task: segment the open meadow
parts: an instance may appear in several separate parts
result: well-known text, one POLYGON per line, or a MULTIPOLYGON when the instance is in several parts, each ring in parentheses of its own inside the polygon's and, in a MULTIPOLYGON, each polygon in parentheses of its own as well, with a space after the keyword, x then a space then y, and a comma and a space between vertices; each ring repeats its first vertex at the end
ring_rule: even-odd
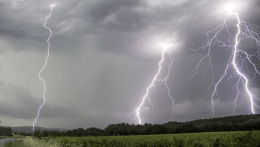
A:
POLYGON ((84 137, 67 137, 47 138, 47 137, 40 139, 33 137, 24 138, 19 141, 14 141, 10 143, 6 144, 0 147, 18 147, 16 146, 23 147, 107 147, 105 146, 114 147, 173 147, 177 146, 180 147, 248 147, 260 147, 260 131, 251 131, 253 132, 245 131, 235 131, 233 132, 217 132, 197 133, 175 134, 150 135, 123 136, 102 136, 96 137, 92 136, 84 137))

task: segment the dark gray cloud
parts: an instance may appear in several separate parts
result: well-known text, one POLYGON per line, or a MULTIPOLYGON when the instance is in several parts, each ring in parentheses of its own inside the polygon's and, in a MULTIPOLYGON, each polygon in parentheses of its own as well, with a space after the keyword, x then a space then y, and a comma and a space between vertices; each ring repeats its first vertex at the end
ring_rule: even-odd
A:
MULTIPOLYGON (((212 1, 192 1, 158 2, 158 5, 153 5, 148 1, 139 1, 135 0, 129 1, 123 1, 114 0, 110 1, 77 1, 71 2, 57 1, 57 8, 53 10, 53 14, 47 25, 54 31, 52 40, 53 52, 72 55, 80 52, 80 50, 76 50, 83 41, 89 42, 97 44, 97 49, 101 51, 105 51, 127 55, 143 48, 139 40, 161 33, 167 35, 177 31, 176 37, 181 39, 181 42, 185 42, 184 49, 196 47, 200 45, 203 32, 210 29, 223 21, 222 13, 216 15, 215 12, 221 8, 227 1, 220 1, 216 3, 212 1), (129 44, 135 44, 135 47, 129 47, 129 44), (93 36, 89 38, 84 38, 87 36, 93 36)), ((46 5, 52 2, 29 1, 25 1, 19 10, 2 4, 0 17, 1 23, 1 35, 9 36, 13 39, 22 38, 25 40, 34 40, 39 42, 44 49, 46 41, 44 39, 48 33, 42 26, 44 18, 49 13, 46 5), (28 14, 36 9, 39 11, 33 15, 28 14), (28 7, 35 4, 37 8, 28 7), (20 12, 20 17, 15 16, 20 12), (7 12, 10 17, 6 17, 7 12)), ((242 13, 246 10, 241 8, 241 15, 242 19, 246 15, 247 20, 254 18, 259 12, 253 11, 242 13)), ((257 7, 257 1, 251 1, 243 4, 249 7, 257 7)), ((18 47, 17 50, 22 50, 27 48, 18 47)), ((39 43, 33 46, 39 48, 39 43)), ((257 19, 252 22, 256 23, 257 19)))
POLYGON ((99 0, 100 1, 96 1, 94 5, 91 5, 91 8, 88 12, 89 16, 93 19, 94 22, 102 21, 108 16, 118 12, 122 8, 127 8, 140 7, 140 4, 144 3, 142 2, 137 0, 127 1, 113 0, 109 1, 105 1, 99 0))

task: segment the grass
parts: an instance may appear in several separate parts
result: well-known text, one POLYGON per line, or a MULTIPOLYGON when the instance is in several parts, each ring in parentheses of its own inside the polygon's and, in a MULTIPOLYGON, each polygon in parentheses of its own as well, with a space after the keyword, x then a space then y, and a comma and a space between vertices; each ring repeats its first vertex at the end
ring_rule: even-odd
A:
POLYGON ((7 143, 3 145, 0 146, 2 147, 28 147, 23 145, 23 140, 16 140, 14 141, 13 141, 9 143, 7 143))
POLYGON ((64 147, 56 140, 49 140, 48 142, 43 140, 32 137, 27 137, 29 138, 24 138, 20 140, 16 140, 6 144, 5 144, 0 147, 64 147))
POLYGON ((107 147, 105 146, 113 147, 111 146, 118 147, 173 147, 177 146, 180 147, 237 147, 241 146, 246 147, 260 147, 260 131, 254 131, 251 133, 247 131, 237 131, 235 132, 216 132, 198 133, 176 134, 149 135, 124 136, 111 136, 89 137, 58 137, 55 139, 49 139, 45 137, 41 139, 36 138, 32 137, 24 138, 20 141, 14 141, 5 145, 0 147, 17 147, 15 146, 24 147, 107 147))

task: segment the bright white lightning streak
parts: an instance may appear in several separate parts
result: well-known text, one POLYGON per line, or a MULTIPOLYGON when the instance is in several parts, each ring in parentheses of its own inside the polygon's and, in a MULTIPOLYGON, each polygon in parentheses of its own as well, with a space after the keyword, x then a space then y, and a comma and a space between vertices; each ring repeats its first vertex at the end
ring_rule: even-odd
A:
MULTIPOLYGON (((151 84, 150 84, 146 90, 146 94, 143 96, 142 101, 138 107, 135 112, 136 112, 136 115, 138 119, 139 124, 143 123, 142 122, 139 113, 140 115, 141 107, 142 107, 144 103, 146 98, 147 98, 152 106, 153 107, 152 103, 148 95, 149 95, 149 92, 150 88, 154 86, 155 81, 164 82, 168 91, 168 95, 171 99, 173 103, 172 105, 172 109, 174 105, 174 101, 173 99, 170 95, 170 90, 168 86, 167 85, 167 80, 170 72, 171 66, 173 62, 173 60, 169 51, 168 52, 169 56, 171 60, 166 78, 162 79, 157 79, 157 76, 160 74, 162 66, 161 65, 164 60, 164 56, 167 49, 167 47, 166 46, 162 47, 164 48, 161 56, 161 61, 159 63, 159 68, 157 73, 154 77, 151 84)), ((172 115, 173 113, 173 108, 172 110, 172 115)))
POLYGON ((191 49, 189 50, 196 51, 200 49, 204 49, 203 50, 208 47, 208 54, 201 59, 197 65, 192 71, 189 76, 189 80, 190 80, 197 74, 198 70, 199 67, 202 61, 206 58, 210 59, 209 60, 207 69, 204 75, 204 78, 210 66, 212 75, 213 76, 212 83, 214 78, 210 54, 211 49, 211 45, 215 44, 219 44, 221 46, 228 46, 228 49, 232 47, 233 46, 232 52, 233 50, 233 52, 228 61, 228 63, 225 69, 224 74, 222 74, 220 78, 215 85, 213 85, 214 89, 212 94, 211 97, 211 102, 210 106, 211 108, 211 112, 215 118, 214 112, 215 114, 214 105, 214 96, 220 97, 217 92, 218 85, 219 85, 226 76, 227 75, 227 71, 231 65, 235 68, 235 73, 231 74, 231 75, 227 80, 227 81, 232 78, 237 76, 240 78, 239 79, 236 84, 233 88, 236 87, 237 93, 237 95, 235 99, 234 104, 235 105, 233 109, 234 115, 235 113, 235 109, 237 105, 237 101, 239 94, 238 84, 241 82, 247 93, 249 97, 251 105, 251 112, 255 115, 254 106, 260 108, 257 104, 255 104, 253 99, 260 101, 257 97, 252 94, 248 88, 249 79, 240 71, 244 64, 246 65, 249 73, 253 73, 254 74, 254 78, 255 80, 255 75, 260 75, 260 73, 257 68, 257 64, 253 63, 252 59, 250 58, 254 57, 258 58, 260 61, 260 54, 259 49, 253 54, 251 55, 244 51, 238 49, 238 46, 241 40, 247 39, 251 39, 252 40, 256 43, 258 48, 260 45, 260 38, 259 34, 253 31, 253 27, 255 27, 259 29, 259 27, 255 25, 250 25, 249 23, 245 22, 241 22, 239 18, 237 13, 235 13, 229 12, 228 16, 225 18, 223 23, 216 28, 210 31, 206 34, 208 37, 208 41, 204 42, 203 46, 197 49, 191 49), (234 16, 237 20, 238 21, 237 25, 238 31, 235 38, 235 45, 231 45, 231 43, 229 40, 232 36, 227 27, 226 22, 229 17, 230 16, 234 16), (225 27, 230 36, 228 39, 229 44, 228 45, 221 41, 217 39, 217 37, 218 33, 224 29, 225 27), (237 55, 239 55, 242 59, 242 66, 240 68, 237 66, 236 59, 237 55), (248 66, 246 61, 248 61, 254 68, 254 72, 250 71, 249 72, 248 66), (216 31, 214 32, 216 32, 214 36, 210 39, 209 33, 216 31), (239 53, 243 54, 246 58, 243 58, 239 53))
POLYGON ((55 5, 51 5, 51 11, 47 17, 46 16, 45 23, 43 24, 45 28, 49 30, 50 34, 47 40, 48 46, 47 50, 48 50, 47 56, 45 60, 45 63, 42 69, 40 70, 39 75, 39 79, 43 82, 44 88, 43 95, 44 101, 40 107, 38 111, 38 114, 33 123, 33 131, 34 129, 34 125, 39 116, 40 111, 43 106, 45 103, 45 98, 46 86, 44 80, 45 79, 42 79, 40 75, 41 73, 45 68, 47 64, 47 60, 49 56, 50 41, 49 43, 49 41, 52 35, 52 32, 50 28, 46 26, 47 21, 50 17, 52 13, 52 7, 56 6, 55 5))

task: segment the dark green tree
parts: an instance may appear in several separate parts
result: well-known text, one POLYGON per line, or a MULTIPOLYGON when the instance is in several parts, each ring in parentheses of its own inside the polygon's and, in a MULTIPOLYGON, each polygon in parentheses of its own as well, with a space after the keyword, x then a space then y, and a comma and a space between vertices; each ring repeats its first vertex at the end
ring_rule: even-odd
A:
POLYGON ((40 129, 36 130, 35 130, 33 137, 34 136, 38 138, 41 139, 41 135, 40 132, 41 134, 40 129))
POLYGON ((42 137, 48 137, 48 136, 50 132, 51 131, 45 130, 43 130, 42 133, 42 137))

